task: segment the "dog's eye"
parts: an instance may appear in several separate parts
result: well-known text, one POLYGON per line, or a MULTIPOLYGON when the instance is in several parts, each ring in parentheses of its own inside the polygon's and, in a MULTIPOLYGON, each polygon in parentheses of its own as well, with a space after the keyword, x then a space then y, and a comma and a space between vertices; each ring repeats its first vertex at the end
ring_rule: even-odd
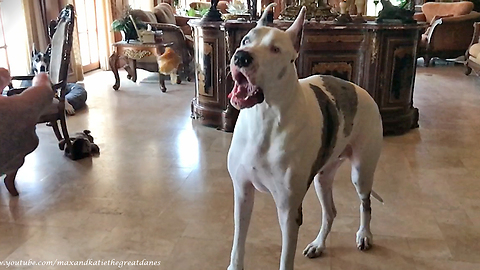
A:
POLYGON ((242 42, 242 45, 245 45, 250 43, 250 39, 247 37, 245 37, 242 42))
POLYGON ((276 46, 271 46, 270 50, 272 51, 270 52, 276 53, 280 53, 280 48, 276 46))

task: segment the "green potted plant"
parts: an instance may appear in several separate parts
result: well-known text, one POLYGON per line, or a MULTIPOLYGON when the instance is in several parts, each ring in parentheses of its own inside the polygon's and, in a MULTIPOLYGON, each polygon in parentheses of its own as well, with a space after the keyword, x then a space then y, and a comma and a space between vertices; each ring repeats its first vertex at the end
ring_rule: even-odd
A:
POLYGON ((187 15, 191 17, 203 17, 209 10, 209 8, 203 8, 199 10, 192 8, 191 8, 187 11, 187 15))
MULTIPOLYGON (((123 40, 127 42, 128 43, 132 40, 136 40, 138 39, 138 35, 133 23, 131 19, 130 18, 130 11, 133 9, 129 6, 127 6, 123 13, 121 18, 118 19, 113 21, 111 26, 113 31, 117 32, 121 32, 123 40)), ((137 20, 134 18, 137 27, 141 28, 145 28, 145 25, 141 22, 137 20)))

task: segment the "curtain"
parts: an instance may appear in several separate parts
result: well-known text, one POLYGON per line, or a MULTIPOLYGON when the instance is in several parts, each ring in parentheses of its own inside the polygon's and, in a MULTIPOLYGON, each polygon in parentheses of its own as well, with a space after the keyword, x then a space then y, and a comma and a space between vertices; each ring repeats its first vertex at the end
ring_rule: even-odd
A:
POLYGON ((96 0, 97 24, 99 52, 100 68, 103 70, 110 70, 109 61, 109 57, 113 52, 112 45, 114 42, 114 34, 111 30, 111 23, 113 22, 113 18, 111 2, 110 0, 96 0))

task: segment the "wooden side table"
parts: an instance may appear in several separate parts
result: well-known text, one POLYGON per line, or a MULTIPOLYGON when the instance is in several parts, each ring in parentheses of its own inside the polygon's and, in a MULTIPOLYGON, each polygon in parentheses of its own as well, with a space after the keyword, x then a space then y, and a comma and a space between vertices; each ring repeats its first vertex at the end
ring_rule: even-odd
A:
MULTIPOLYGON (((128 43, 124 41, 113 43, 114 51, 108 60, 112 71, 115 77, 115 83, 113 86, 113 90, 118 90, 120 86, 120 78, 118 72, 118 68, 123 68, 128 72, 127 78, 136 83, 137 78, 137 68, 143 69, 152 72, 158 72, 158 57, 165 52, 165 47, 169 47, 173 45, 173 42, 167 43, 163 43, 145 44, 138 41, 131 41, 128 43)), ((160 73, 160 88, 162 92, 166 92, 165 80, 160 73)))

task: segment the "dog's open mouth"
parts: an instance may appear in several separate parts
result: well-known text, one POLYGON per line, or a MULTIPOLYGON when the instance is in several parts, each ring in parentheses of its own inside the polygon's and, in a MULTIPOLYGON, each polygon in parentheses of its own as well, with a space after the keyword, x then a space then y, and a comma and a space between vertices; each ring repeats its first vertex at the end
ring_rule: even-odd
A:
POLYGON ((255 105, 264 101, 264 95, 262 89, 251 83, 245 75, 239 70, 233 66, 232 71, 232 77, 235 83, 235 84, 231 92, 228 96, 232 105, 238 110, 252 107, 255 105))

